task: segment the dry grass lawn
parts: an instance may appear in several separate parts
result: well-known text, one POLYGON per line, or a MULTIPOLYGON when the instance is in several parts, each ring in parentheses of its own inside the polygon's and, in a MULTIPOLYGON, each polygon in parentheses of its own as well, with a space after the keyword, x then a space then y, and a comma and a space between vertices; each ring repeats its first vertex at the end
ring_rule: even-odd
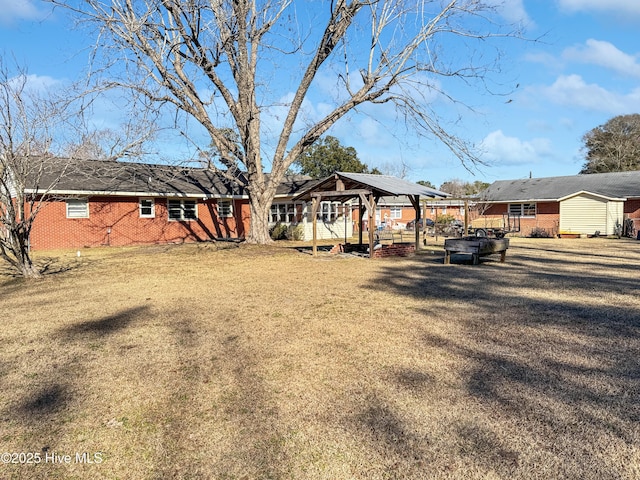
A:
POLYGON ((1 479, 528 479, 640 479, 640 242, 629 240, 513 239, 504 265, 493 255, 474 267, 467 256, 453 256, 453 265, 444 266, 442 247, 430 247, 414 257, 377 260, 324 255, 314 258, 284 243, 270 248, 209 244, 85 250, 79 260, 73 252, 49 253, 49 274, 42 280, 29 282, 0 273, 0 452, 29 452, 40 455, 40 464, 0 464, 1 479), (102 462, 91 464, 76 462, 76 452, 102 462), (70 455, 70 463, 56 464, 64 455, 70 455))

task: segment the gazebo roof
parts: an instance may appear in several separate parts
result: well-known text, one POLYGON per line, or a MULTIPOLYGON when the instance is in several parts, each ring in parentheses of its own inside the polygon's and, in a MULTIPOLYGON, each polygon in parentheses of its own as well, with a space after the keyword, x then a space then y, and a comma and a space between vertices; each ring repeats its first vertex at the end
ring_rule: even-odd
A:
POLYGON ((380 175, 356 173, 336 172, 295 196, 293 200, 310 200, 314 194, 325 192, 332 192, 332 200, 343 202, 355 197, 364 192, 371 193, 377 198, 391 196, 395 197, 405 195, 432 198, 447 198, 449 194, 395 177, 386 175, 380 175), (339 195, 340 191, 344 191, 344 195, 339 195))

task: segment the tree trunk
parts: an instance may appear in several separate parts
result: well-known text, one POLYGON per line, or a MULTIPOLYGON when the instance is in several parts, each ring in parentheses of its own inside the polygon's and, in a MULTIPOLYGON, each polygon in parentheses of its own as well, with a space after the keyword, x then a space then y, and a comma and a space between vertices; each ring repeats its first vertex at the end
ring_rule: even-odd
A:
POLYGON ((18 269, 21 275, 26 278, 37 278, 41 277, 41 273, 33 264, 29 250, 29 238, 30 228, 26 229, 22 223, 20 228, 16 235, 16 239, 17 247, 16 258, 18 265, 18 269))
POLYGON ((20 264, 20 268, 19 266, 21 276, 27 278, 39 278, 42 276, 39 270, 32 263, 29 257, 27 260, 20 264))
POLYGON ((250 223, 249 232, 246 238, 247 243, 258 244, 268 244, 273 242, 269 230, 269 217, 270 209, 273 197, 265 193, 260 194, 249 194, 250 210, 250 223))

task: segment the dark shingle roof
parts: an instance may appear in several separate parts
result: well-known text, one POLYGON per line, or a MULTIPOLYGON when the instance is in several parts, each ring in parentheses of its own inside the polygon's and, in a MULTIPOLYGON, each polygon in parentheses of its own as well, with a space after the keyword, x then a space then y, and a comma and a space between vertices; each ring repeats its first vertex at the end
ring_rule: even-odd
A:
POLYGON ((610 198, 640 198, 640 171, 595 174, 527 179, 496 181, 482 193, 482 199, 489 202, 534 201, 556 201, 583 191, 610 198))
POLYGON ((57 158, 45 160, 43 173, 40 177, 37 185, 31 185, 42 191, 48 189, 53 185, 52 192, 120 194, 127 193, 156 195, 201 196, 237 196, 246 194, 245 190, 239 185, 208 169, 114 161, 68 159, 57 158))

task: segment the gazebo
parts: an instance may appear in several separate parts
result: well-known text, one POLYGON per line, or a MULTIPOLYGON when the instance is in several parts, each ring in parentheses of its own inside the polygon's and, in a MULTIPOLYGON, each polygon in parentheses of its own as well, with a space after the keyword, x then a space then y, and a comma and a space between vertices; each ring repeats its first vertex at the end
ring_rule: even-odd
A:
MULTIPOLYGON (((313 235, 313 254, 317 256, 317 213, 322 200, 338 201, 344 203, 357 197, 359 205, 359 245, 363 244, 362 224, 365 211, 368 216, 368 232, 369 256, 373 258, 374 242, 374 232, 376 205, 381 197, 388 197, 407 196, 416 211, 416 226, 421 217, 420 198, 445 198, 449 194, 392 176, 356 173, 337 172, 295 196, 294 200, 312 201, 313 235)), ((415 245, 418 250, 420 243, 419 228, 415 228, 415 245)))

